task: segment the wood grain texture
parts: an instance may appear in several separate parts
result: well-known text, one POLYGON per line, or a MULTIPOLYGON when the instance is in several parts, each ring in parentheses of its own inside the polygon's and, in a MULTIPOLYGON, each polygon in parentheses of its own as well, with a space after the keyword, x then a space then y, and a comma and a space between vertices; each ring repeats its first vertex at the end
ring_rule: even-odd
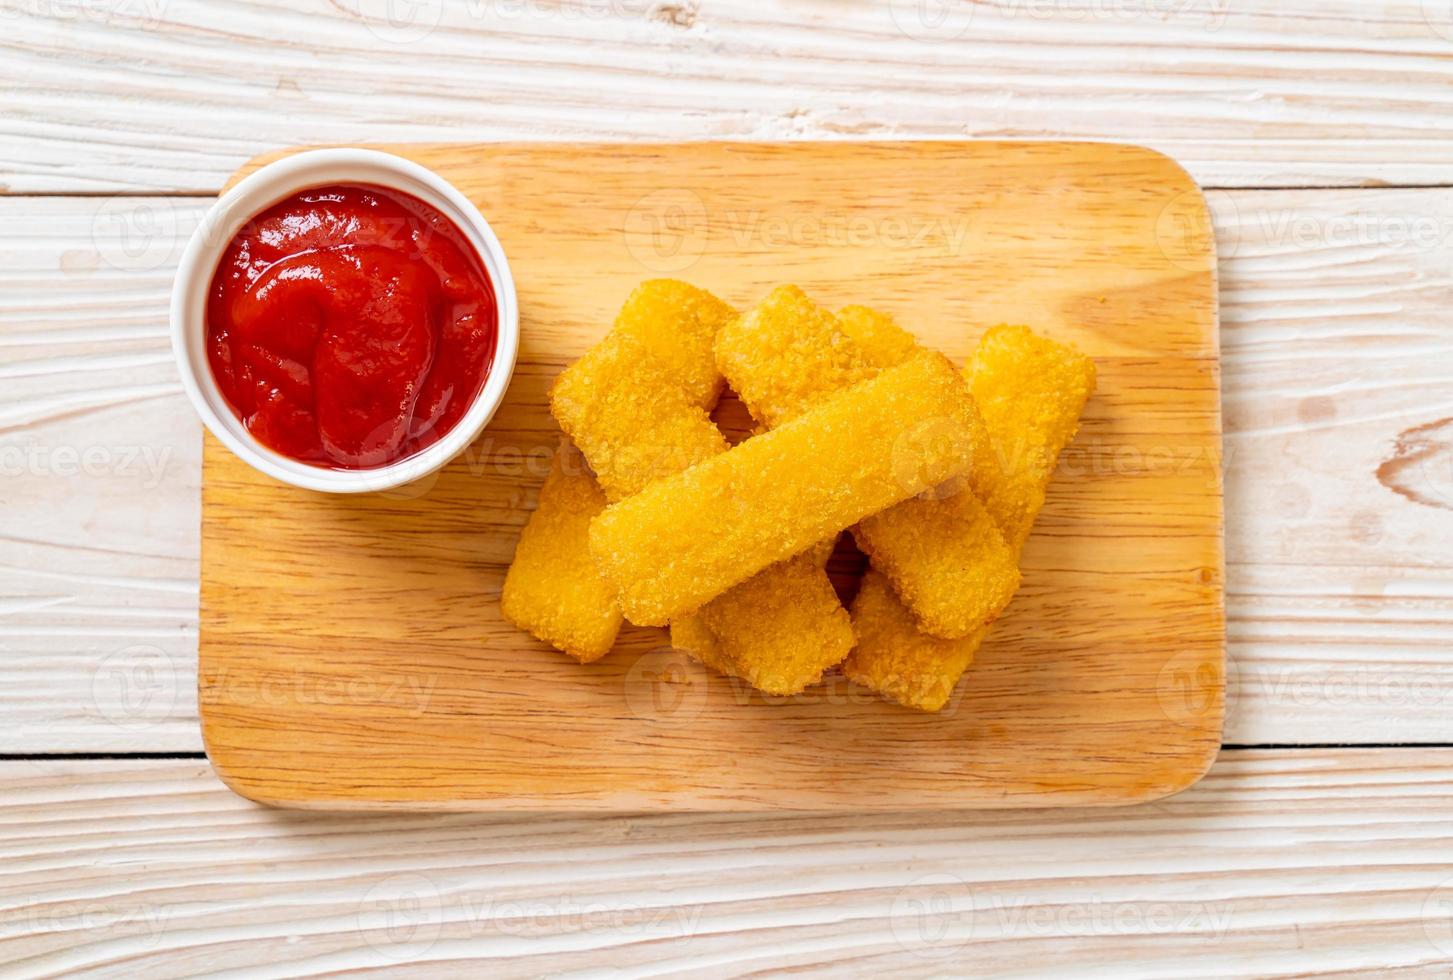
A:
POLYGON ((109 2, 12 1, 0 8, 0 184, 13 193, 89 191, 214 192, 234 169, 257 152, 297 143, 462 140, 988 138, 1110 138, 1153 145, 1184 162, 1201 182, 1219 186, 1306 186, 1453 183, 1453 104, 1446 81, 1453 64, 1453 11, 1441 0, 888 0, 869 2, 713 0, 305 0, 116 0, 109 2))
POLYGON ((195 677, 200 425, 179 385, 169 345, 165 313, 176 258, 207 204, 195 201, 11 200, 0 203, 0 555, 0 688, 4 689, 2 752, 114 750, 197 747, 195 677))
POLYGON ((204 449, 199 687, 204 741, 217 772, 244 796, 285 805, 652 809, 877 808, 1125 803, 1165 795, 1199 778, 1220 744, 1224 645, 1219 402, 1214 263, 1205 208, 1197 188, 1171 160, 1140 148, 1085 144, 698 144, 646 147, 408 147, 404 152, 448 177, 492 219, 515 274, 522 317, 519 380, 474 449, 437 477, 405 492, 349 499, 292 490, 254 472, 209 438, 204 449), (543 387, 568 362, 600 339, 622 299, 644 277, 683 276, 743 308, 778 283, 795 282, 828 307, 864 301, 893 314, 927 344, 962 362, 985 327, 1024 321, 1095 358, 1100 384, 1025 552, 1022 594, 998 623, 949 711, 928 717, 876 700, 843 681, 773 704, 669 649, 664 630, 636 630, 614 654, 584 669, 502 621, 498 587, 556 437, 543 387))
POLYGON ((1453 193, 1356 192, 1330 198, 1272 193, 1237 198, 1213 195, 1226 269, 1222 288, 1227 468, 1229 689, 1232 741, 1313 741, 1311 730, 1334 742, 1449 741, 1453 736, 1453 666, 1447 654, 1453 641, 1453 572, 1444 543, 1453 537, 1453 401, 1446 381, 1453 358, 1453 193))
MULTIPOLYGON (((1207 780, 1173 800, 1133 810, 855 817, 329 817, 258 810, 221 789, 202 763, 8 763, 0 773, 0 974, 177 976, 238 968, 278 975, 373 969, 382 975, 717 974, 811 970, 830 975, 1400 975, 1447 976, 1450 756, 1444 749, 1371 752, 1224 753, 1207 780)), ((390 42, 367 28, 376 0, 11 2, 0 3, 0 192, 211 192, 253 152, 306 140, 808 138, 998 135, 1126 137, 1170 151, 1206 183, 1241 186, 1449 183, 1449 6, 1441 0, 1241 0, 1227 4, 1006 0, 974 3, 972 30, 952 43, 906 42, 891 19, 897 3, 533 0, 459 4, 421 42, 390 42), (1227 16, 1213 32, 1188 20, 1218 9, 1227 16)), ((1222 248, 1231 673, 1226 737, 1233 742, 1453 741, 1453 595, 1448 558, 1446 383, 1453 288, 1453 200, 1443 191, 1212 193, 1222 248)), ((166 281, 199 201, 0 198, 0 747, 10 752, 198 749, 193 699, 200 435, 165 354, 166 281), (158 480, 119 456, 127 448, 172 453, 158 480), (97 446, 114 455, 72 471, 68 452, 97 446)))
POLYGON ((1172 800, 1133 809, 853 815, 468 816, 326 815, 277 812, 251 806, 220 787, 202 762, 0 763, 0 972, 28 976, 180 976, 248 970, 276 977, 375 970, 387 976, 701 976, 813 971, 838 976, 1282 976, 1401 969, 1415 976, 1445 975, 1453 956, 1453 751, 1226 751, 1203 783, 1172 800))
MULTIPOLYGON (((1127 811, 849 817, 328 817, 260 811, 223 792, 202 763, 8 763, 0 781, 0 973, 174 976, 252 967, 276 976, 373 968, 384 975, 715 974, 814 970, 828 975, 1063 974, 1447 975, 1448 752, 1225 753, 1206 781, 1172 801, 1127 811)), ((11 2, 0 2, 0 193, 210 193, 252 153, 305 140, 804 138, 1012 136, 1128 138, 1169 151, 1206 184, 1243 187, 1449 183, 1448 92, 1453 11, 1443 0, 1237 0, 1233 3, 985 0, 953 41, 913 41, 892 18, 910 4, 727 0, 458 2, 421 40, 377 34, 384 0, 11 2)), ((1443 191, 1212 193, 1222 247, 1230 649, 1227 738, 1234 742, 1453 741, 1453 598, 1446 460, 1453 451, 1441 366, 1451 357, 1453 199, 1443 191)), ((193 692, 200 435, 165 354, 165 288, 198 201, 0 198, 0 748, 10 751, 178 750, 199 748, 193 692), (169 459, 156 479, 121 453, 150 450, 169 459), (69 452, 107 450, 83 470, 69 452)))
MULTIPOLYGON (((1398 438, 1453 414, 1439 376, 1453 354, 1447 306, 1453 287, 1453 193, 1435 190, 1211 192, 1221 251, 1230 682, 1225 738, 1231 743, 1453 742, 1453 665, 1443 653, 1453 644, 1453 571, 1442 543, 1453 537, 1453 510, 1435 505, 1447 486, 1435 456, 1397 471, 1406 496, 1379 482, 1378 471, 1397 456, 1398 438)), ((204 202, 143 199, 0 199, 0 336, 7 374, 0 391, 0 459, 7 519, 0 585, 9 605, 0 619, 0 683, 6 691, 4 747, 13 752, 200 750, 195 703, 195 610, 200 430, 174 377, 165 330, 169 272, 204 202), (55 468, 53 455, 96 446, 108 451, 112 469, 55 468), (156 479, 142 456, 169 460, 156 479), (145 359, 118 366, 118 353, 145 359)))

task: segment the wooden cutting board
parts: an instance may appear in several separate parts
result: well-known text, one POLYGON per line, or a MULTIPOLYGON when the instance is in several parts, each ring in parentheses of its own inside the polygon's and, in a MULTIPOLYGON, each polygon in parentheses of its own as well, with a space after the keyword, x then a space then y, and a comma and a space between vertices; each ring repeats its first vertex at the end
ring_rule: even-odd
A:
POLYGON ((214 768, 237 793, 271 804, 321 808, 836 810, 1120 804, 1157 798, 1195 783, 1219 750, 1224 694, 1224 576, 1216 264, 1206 204, 1192 180, 1173 162, 1144 148, 1079 143, 904 143, 605 145, 456 145, 384 147, 435 169, 475 201, 497 231, 517 277, 523 335, 519 365, 505 405, 477 443, 437 477, 396 492, 349 498, 289 489, 249 469, 209 437, 204 452, 199 690, 204 738, 214 768), (744 308, 777 284, 794 281, 825 306, 862 302, 892 313, 926 343, 963 360, 987 325, 1022 321, 1095 357, 1101 381, 1024 555, 1024 586, 943 714, 925 716, 878 700, 836 676, 806 695, 774 702, 710 673, 669 647, 664 631, 628 628, 608 658, 584 668, 502 622, 497 602, 504 573, 558 437, 545 398, 554 375, 601 337, 632 286, 656 275, 687 279, 744 308))

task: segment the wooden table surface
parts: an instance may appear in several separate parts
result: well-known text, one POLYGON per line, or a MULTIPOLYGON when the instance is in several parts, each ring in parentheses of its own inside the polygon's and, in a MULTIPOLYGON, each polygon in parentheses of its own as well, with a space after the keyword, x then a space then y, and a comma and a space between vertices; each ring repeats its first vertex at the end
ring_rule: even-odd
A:
POLYGON ((725 974, 794 970, 865 976, 957 974, 1282 975, 1386 969, 1445 976, 1453 966, 1453 6, 1448 0, 655 0, 3 0, 0 4, 0 821, 0 974, 179 976, 211 971, 286 976, 376 968, 392 975, 725 974), (1226 748, 1204 783, 1168 801, 1126 810, 846 816, 335 816, 267 811, 236 799, 212 775, 199 749, 195 681, 200 428, 173 369, 165 322, 170 277, 185 239, 227 175, 254 153, 295 143, 471 139, 827 139, 991 137, 1105 138, 1145 143, 1176 156, 1209 191, 1221 246, 1230 680, 1226 748))

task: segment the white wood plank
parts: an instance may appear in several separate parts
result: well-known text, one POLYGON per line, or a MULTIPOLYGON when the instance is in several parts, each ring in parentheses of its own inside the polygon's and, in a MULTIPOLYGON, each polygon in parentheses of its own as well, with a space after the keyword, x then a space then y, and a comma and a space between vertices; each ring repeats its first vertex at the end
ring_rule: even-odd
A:
POLYGON ((195 677, 200 426, 180 387, 170 353, 166 311, 175 259, 206 205, 195 200, 15 200, 0 204, 0 500, 5 516, 0 532, 0 689, 4 690, 2 751, 197 748, 195 677))
MULTIPOLYGON (((1387 477, 1419 500, 1390 490, 1376 474, 1397 452, 1398 435, 1453 415, 1445 377, 1453 345, 1447 306, 1453 287, 1453 193, 1437 190, 1212 193, 1221 229, 1231 698, 1227 740, 1237 744, 1453 741, 1453 556, 1453 461, 1436 453, 1387 477)), ((7 516, 0 558, 0 685, 6 690, 4 744, 9 751, 198 750, 194 689, 198 426, 176 383, 164 333, 170 265, 202 202, 137 199, 0 200, 0 375, 0 459, 8 468, 0 485, 7 516), (139 452, 124 473, 60 475, 52 463, 65 448, 100 449, 119 471, 126 452, 139 452)), ((1451 445, 1435 430, 1428 445, 1451 445)))
POLYGON ((1428 431, 1426 458, 1389 468, 1401 437, 1453 416, 1447 369, 1453 362, 1453 324, 1447 308, 1453 285, 1453 193, 1446 191, 1213 194, 1222 249, 1223 377, 1227 467, 1228 631, 1233 703, 1226 737, 1233 743, 1453 741, 1453 562, 1443 544, 1453 539, 1453 425, 1428 431))
POLYGON ((592 818, 287 814, 257 808, 233 796, 198 762, 57 762, 0 764, 0 971, 30 976, 175 976, 263 969, 269 977, 375 968, 393 975, 702 975, 812 968, 843 976, 903 975, 1282 976, 1378 968, 1432 971, 1453 962, 1453 750, 1227 752, 1201 785, 1175 799, 1129 810, 768 817, 714 815, 592 818))
POLYGON ((242 161, 260 151, 296 143, 468 139, 1055 137, 1114 139, 1148 143, 1182 160, 1201 181, 1224 187, 1453 183, 1453 14, 1444 0, 896 0, 850 4, 811 0, 766 5, 745 0, 321 0, 111 0, 101 3, 16 0, 0 9, 0 184, 13 193, 128 190, 213 192, 242 161))

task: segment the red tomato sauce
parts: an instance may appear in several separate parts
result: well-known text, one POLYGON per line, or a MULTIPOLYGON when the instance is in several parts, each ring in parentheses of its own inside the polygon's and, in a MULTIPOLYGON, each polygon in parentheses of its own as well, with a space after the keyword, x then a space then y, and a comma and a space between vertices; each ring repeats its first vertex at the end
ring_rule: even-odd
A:
POLYGON ((232 239, 211 279, 207 309, 207 347, 212 373, 235 414, 259 441, 287 457, 331 469, 370 469, 401 460, 437 442, 459 422, 484 384, 496 353, 497 303, 488 275, 464 234, 435 208, 410 195, 376 186, 336 185, 298 192, 255 217, 232 239))

